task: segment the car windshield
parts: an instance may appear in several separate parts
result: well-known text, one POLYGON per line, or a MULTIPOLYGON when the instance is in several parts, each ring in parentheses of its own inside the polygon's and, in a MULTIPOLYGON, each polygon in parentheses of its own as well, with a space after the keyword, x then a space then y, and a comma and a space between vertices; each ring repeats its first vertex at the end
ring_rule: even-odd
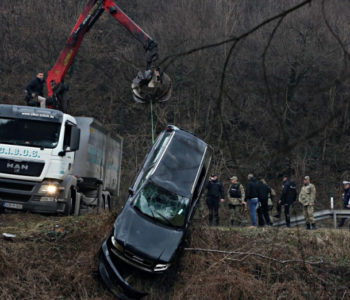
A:
POLYGON ((49 148, 54 148, 57 146, 61 124, 57 123, 49 122, 38 121, 25 119, 18 119, 0 118, 0 143, 16 145, 36 147, 49 148))
POLYGON ((182 227, 185 223, 185 219, 188 207, 189 199, 175 194, 168 191, 150 182, 148 182, 140 191, 136 196, 132 205, 144 214, 155 219, 160 222, 169 226, 176 227, 182 227))

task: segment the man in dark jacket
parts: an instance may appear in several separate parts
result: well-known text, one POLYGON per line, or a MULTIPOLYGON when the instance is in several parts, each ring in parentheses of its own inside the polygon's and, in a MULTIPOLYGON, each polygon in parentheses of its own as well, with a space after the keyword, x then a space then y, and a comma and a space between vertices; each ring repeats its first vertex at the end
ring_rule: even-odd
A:
POLYGON ((290 227, 290 206, 291 206, 293 202, 295 202, 297 195, 295 182, 291 182, 287 175, 283 176, 282 191, 281 196, 279 201, 278 214, 277 216, 280 217, 281 211, 281 206, 284 206, 284 211, 286 223, 286 227, 290 227))
POLYGON ((219 224, 219 212, 218 214, 219 206, 219 201, 224 202, 224 189, 223 185, 219 180, 218 182, 218 178, 216 174, 212 174, 206 187, 207 188, 206 201, 209 211, 209 225, 212 225, 213 219, 213 214, 215 217, 217 227, 219 224))
POLYGON ((263 178, 258 181, 257 186, 258 184, 258 189, 259 207, 257 211, 258 213, 258 222, 259 226, 264 226, 265 224, 270 226, 273 224, 270 220, 268 209, 268 200, 270 196, 271 198, 271 188, 267 185, 265 180, 263 178))
POLYGON ((25 102, 26 100, 27 105, 31 106, 35 106, 39 107, 39 106, 44 106, 45 108, 45 100, 46 100, 43 96, 43 89, 45 81, 44 80, 44 73, 40 72, 39 72, 34 79, 31 80, 26 87, 25 92, 26 90, 25 102), (43 104, 41 105, 41 101, 43 104))
POLYGON ((248 204, 250 216, 251 218, 252 226, 256 226, 256 211, 258 203, 258 199, 259 195, 258 186, 255 179, 253 174, 249 174, 248 177, 248 181, 246 187, 245 195, 246 201, 248 204))
MULTIPOLYGON (((348 181, 343 181, 344 188, 343 201, 343 208, 346 209, 350 209, 350 182, 348 181)), ((338 226, 338 227, 342 227, 344 224, 346 220, 346 218, 342 218, 339 223, 338 226)), ((350 225, 349 223, 349 227, 350 229, 350 225)))

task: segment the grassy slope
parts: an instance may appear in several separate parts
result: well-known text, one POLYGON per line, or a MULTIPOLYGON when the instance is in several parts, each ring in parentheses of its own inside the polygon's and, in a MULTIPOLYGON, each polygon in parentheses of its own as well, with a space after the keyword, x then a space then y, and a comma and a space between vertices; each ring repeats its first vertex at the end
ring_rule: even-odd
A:
MULTIPOLYGON (((320 229, 315 231, 306 231, 302 229, 288 229, 213 228, 209 228, 195 221, 187 241, 187 247, 243 252, 234 254, 209 253, 197 251, 185 251, 176 270, 172 271, 168 276, 151 278, 148 282, 133 279, 136 286, 151 292, 149 299, 251 299, 255 298, 266 299, 330 299, 350 299, 350 231, 320 229), (319 261, 323 262, 319 264, 308 264, 319 261)), ((109 214, 74 217, 49 217, 27 214, 0 214, 0 233, 6 232, 18 234, 12 242, 0 238, 0 299, 109 299, 113 298, 99 281, 96 272, 98 250, 105 236, 111 229, 115 215, 109 214)))

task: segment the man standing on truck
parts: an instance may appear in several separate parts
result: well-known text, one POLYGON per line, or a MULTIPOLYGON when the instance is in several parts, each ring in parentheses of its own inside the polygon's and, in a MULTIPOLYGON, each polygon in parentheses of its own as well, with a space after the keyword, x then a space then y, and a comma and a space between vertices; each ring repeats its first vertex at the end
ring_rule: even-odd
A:
POLYGON ((35 78, 30 81, 26 87, 25 92, 26 93, 25 100, 28 106, 35 106, 45 108, 47 104, 51 105, 53 100, 49 99, 51 98, 47 99, 43 96, 43 89, 45 81, 44 78, 44 73, 42 72, 38 72, 35 78))
POLYGON ((219 213, 218 213, 220 201, 224 203, 224 189, 223 185, 219 180, 218 182, 218 178, 216 174, 212 174, 206 187, 207 189, 206 201, 209 211, 209 224, 211 227, 213 220, 213 215, 215 216, 216 222, 216 226, 220 225, 219 224, 219 213))

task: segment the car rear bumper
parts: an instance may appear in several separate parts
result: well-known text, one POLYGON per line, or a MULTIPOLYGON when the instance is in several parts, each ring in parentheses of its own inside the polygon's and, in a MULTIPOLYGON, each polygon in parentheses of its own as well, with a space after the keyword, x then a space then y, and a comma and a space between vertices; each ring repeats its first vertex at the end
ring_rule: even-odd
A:
POLYGON ((99 260, 99 267, 98 265, 99 272, 103 281, 110 291, 117 297, 121 299, 125 299, 134 298, 138 299, 143 297, 147 295, 147 293, 139 291, 130 286, 127 281, 123 278, 121 274, 118 270, 115 264, 111 258, 107 243, 110 238, 109 236, 103 243, 100 251, 99 260), (119 293, 117 287, 121 287, 124 292, 124 296, 119 293))

